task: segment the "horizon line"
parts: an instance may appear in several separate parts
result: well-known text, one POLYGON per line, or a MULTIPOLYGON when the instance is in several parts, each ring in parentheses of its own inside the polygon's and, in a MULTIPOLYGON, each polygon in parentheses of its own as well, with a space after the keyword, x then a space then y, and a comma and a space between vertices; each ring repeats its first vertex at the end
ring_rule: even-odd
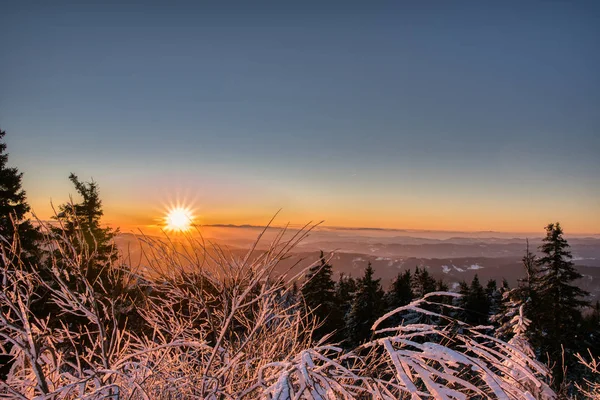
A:
MULTIPOLYGON (((421 233, 480 233, 523 234, 540 234, 542 230, 540 232, 532 231, 511 231, 489 230, 456 230, 434 229, 400 228, 365 227, 353 227, 321 225, 316 225, 317 229, 322 228, 339 230, 360 231, 372 231, 401 232, 412 233, 410 232, 421 233)), ((196 226, 203 227, 221 227, 225 228, 258 229, 263 229, 269 227, 282 229, 286 226, 270 225, 234 224, 196 224, 196 226)), ((581 233, 566 233, 567 235, 590 236, 600 236, 600 232, 597 233, 587 232, 581 233)), ((306 226, 301 224, 289 224, 288 227, 296 228, 306 226)))
MULTIPOLYGON (((512 231, 490 230, 461 230, 402 228, 365 227, 361 226, 355 227, 314 224, 310 222, 306 224, 270 225, 238 224, 226 224, 222 223, 204 224, 193 224, 190 226, 199 227, 228 228, 243 229, 263 229, 267 228, 280 229, 288 228, 297 229, 304 227, 313 227, 316 229, 327 229, 344 231, 370 231, 393 232, 416 233, 444 233, 448 234, 453 233, 459 234, 463 233, 470 234, 515 234, 524 235, 528 234, 536 236, 543 236, 543 231, 512 231)), ((600 233, 584 232, 581 233, 577 232, 573 233, 565 232, 567 236, 589 237, 597 240, 600 233)), ((56 224, 57 221, 50 219, 39 219, 36 221, 47 224, 56 224)), ((120 227, 121 223, 107 222, 102 224, 108 226, 120 227)), ((135 225, 138 229, 142 227, 160 227, 156 225, 135 225)))

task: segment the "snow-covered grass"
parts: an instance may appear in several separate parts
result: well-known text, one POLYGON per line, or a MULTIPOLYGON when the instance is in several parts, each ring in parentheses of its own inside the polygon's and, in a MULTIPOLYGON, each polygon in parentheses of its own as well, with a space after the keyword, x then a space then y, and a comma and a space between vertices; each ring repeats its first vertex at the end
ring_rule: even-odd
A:
POLYGON ((130 399, 305 399, 364 398, 456 399, 479 398, 518 399, 552 398, 553 394, 544 382, 549 378, 547 369, 531 358, 521 342, 506 343, 487 335, 484 327, 473 327, 454 321, 434 310, 453 306, 437 304, 432 300, 445 296, 459 296, 454 293, 433 293, 392 313, 421 313, 447 320, 445 324, 418 324, 379 328, 392 312, 375 322, 373 339, 349 352, 325 340, 315 344, 310 337, 315 326, 293 288, 303 274, 273 273, 279 263, 311 230, 306 228, 288 239, 283 230, 266 251, 251 250, 242 258, 193 237, 184 250, 168 240, 144 239, 152 257, 147 257, 144 265, 153 275, 138 275, 122 262, 105 264, 103 289, 78 272, 80 265, 94 257, 93 249, 76 250, 67 237, 48 236, 49 245, 67 260, 69 273, 53 255, 49 261, 50 269, 44 275, 15 259, 16 248, 2 240, 2 292, 0 296, 0 352, 13 358, 10 373, 0 381, 0 398, 81 399, 117 398, 130 399), (40 287, 48 294, 44 299, 55 308, 52 317, 40 318, 34 312, 40 287), (133 298, 131 290, 115 291, 116 279, 123 279, 123 273, 142 298, 133 298))

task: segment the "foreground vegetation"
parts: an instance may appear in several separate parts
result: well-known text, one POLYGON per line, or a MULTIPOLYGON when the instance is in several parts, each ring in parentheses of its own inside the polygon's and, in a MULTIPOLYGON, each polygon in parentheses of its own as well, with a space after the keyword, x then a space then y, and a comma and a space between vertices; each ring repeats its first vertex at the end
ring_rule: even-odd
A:
MULTIPOLYGON (((283 399, 290 398, 476 398, 552 398, 554 394, 547 384, 549 373, 545 366, 533 359, 526 338, 521 335, 528 323, 523 317, 515 321, 515 338, 507 343, 487 335, 482 328, 454 321, 443 313, 427 310, 432 306, 442 309, 450 306, 432 301, 433 297, 459 297, 452 293, 434 293, 394 311, 445 319, 448 325, 418 323, 381 328, 392 313, 375 322, 372 327, 375 337, 348 352, 324 340, 312 341, 316 321, 305 309, 301 296, 292 296, 292 289, 300 276, 273 275, 274 268, 306 231, 289 241, 276 240, 268 251, 241 259, 232 259, 222 252, 219 258, 205 259, 206 250, 199 242, 185 265, 171 265, 168 271, 151 280, 141 276, 127 276, 132 283, 126 287, 120 282, 127 273, 117 261, 105 260, 101 279, 90 281, 82 265, 87 265, 96 254, 91 248, 80 252, 68 237, 49 234, 47 239, 52 248, 45 275, 19 261, 14 246, 2 245, 3 260, 17 260, 2 267, 3 293, 0 297, 0 339, 6 355, 10 356, 10 369, 1 382, 0 392, 7 398, 261 398, 283 399), (35 304, 42 299, 48 316, 40 316, 35 304)), ((173 261, 172 249, 166 242, 151 242, 156 252, 173 261)))

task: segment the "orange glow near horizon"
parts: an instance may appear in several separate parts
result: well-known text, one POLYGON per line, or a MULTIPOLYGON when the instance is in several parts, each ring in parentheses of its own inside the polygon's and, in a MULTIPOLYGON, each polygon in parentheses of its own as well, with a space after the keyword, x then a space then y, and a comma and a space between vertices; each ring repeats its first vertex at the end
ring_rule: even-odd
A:
MULTIPOLYGON (((293 225, 300 225, 310 221, 324 221, 323 226, 346 228, 375 228, 471 232, 478 231, 487 231, 525 233, 538 232, 543 233, 544 226, 550 222, 560 221, 568 234, 600 234, 600 220, 596 214, 581 214, 580 209, 564 207, 557 212, 541 207, 535 210, 527 209, 520 210, 515 206, 512 211, 479 206, 463 207, 456 205, 426 205, 408 204, 404 207, 386 207, 382 205, 373 209, 349 206, 325 207, 318 205, 310 209, 299 207, 285 207, 275 221, 275 225, 283 225, 289 222, 293 225)), ((251 225, 262 226, 270 220, 277 210, 276 206, 251 204, 245 207, 235 204, 225 205, 199 201, 186 195, 188 200, 155 202, 153 206, 143 204, 140 199, 130 203, 123 202, 115 206, 112 199, 107 200, 103 222, 114 227, 120 227, 122 231, 151 231, 164 229, 174 233, 183 232, 192 227, 218 224, 229 225, 251 225), (178 221, 185 219, 183 215, 188 215, 190 222, 188 227, 180 230, 178 221), (197 214, 201 208, 202 215, 197 214)), ((47 202, 33 202, 33 209, 41 219, 48 219, 54 214, 47 202)))

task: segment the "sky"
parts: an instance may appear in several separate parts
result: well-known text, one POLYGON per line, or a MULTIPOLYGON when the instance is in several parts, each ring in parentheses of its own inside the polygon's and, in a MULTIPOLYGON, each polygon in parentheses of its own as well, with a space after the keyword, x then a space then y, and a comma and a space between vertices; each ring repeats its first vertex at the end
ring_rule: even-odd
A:
POLYGON ((452 230, 541 231, 548 222, 559 220, 568 233, 600 233, 600 5, 597 1, 399 2, 127 2, 21 2, 4 5, 0 16, 0 129, 5 130, 11 165, 19 167, 30 204, 40 219, 49 218, 52 204, 62 204, 74 190, 67 178, 70 172, 99 183, 107 222, 128 228, 155 225, 169 205, 179 203, 193 208, 200 224, 264 224, 281 208, 280 219, 294 223, 323 220, 330 226, 452 230))

